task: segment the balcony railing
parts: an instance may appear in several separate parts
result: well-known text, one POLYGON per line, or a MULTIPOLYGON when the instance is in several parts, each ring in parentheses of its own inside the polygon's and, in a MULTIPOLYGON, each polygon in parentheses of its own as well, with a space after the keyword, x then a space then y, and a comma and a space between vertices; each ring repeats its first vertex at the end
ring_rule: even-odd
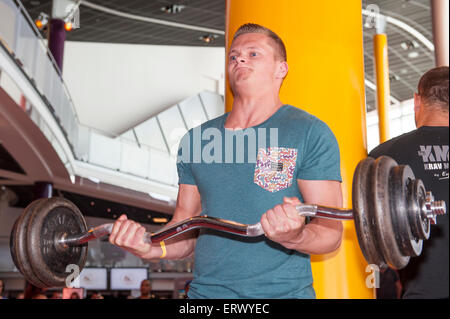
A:
MULTIPOLYGON (((166 185, 177 187, 177 178, 175 156, 177 146, 184 132, 197 125, 224 113, 223 96, 210 92, 203 92, 171 107, 127 132, 118 136, 83 125, 79 121, 73 101, 59 69, 43 38, 20 1, 0 0, 0 48, 21 75, 38 95, 39 104, 45 105, 46 111, 50 112, 52 119, 63 133, 63 139, 59 138, 54 125, 50 125, 48 117, 43 116, 42 108, 38 108, 25 93, 13 74, 2 75, 0 83, 10 82, 6 87, 17 87, 13 90, 27 99, 26 108, 29 115, 51 143, 71 175, 77 174, 77 162, 82 162, 110 170, 166 185)), ((15 100, 20 101, 21 96, 17 96, 15 100)))

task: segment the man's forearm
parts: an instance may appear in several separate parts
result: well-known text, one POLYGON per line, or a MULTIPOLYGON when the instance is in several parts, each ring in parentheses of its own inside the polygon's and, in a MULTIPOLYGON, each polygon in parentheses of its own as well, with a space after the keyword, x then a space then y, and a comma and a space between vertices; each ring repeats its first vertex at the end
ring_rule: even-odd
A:
MULTIPOLYGON (((198 231, 190 231, 167 240, 165 240, 163 244, 157 243, 152 244, 152 248, 149 253, 144 259, 166 259, 173 260, 186 258, 194 252, 197 236, 198 238, 198 231)), ((191 207, 185 207, 178 203, 174 213, 173 217, 166 226, 170 226, 199 214, 201 208, 195 209, 191 207)))
POLYGON ((189 233, 178 236, 175 238, 164 241, 164 244, 158 243, 152 244, 154 247, 144 259, 152 260, 159 259, 163 259, 174 260, 181 259, 185 258, 189 256, 194 252, 196 240, 196 234, 189 233))
POLYGON ((341 243, 342 233, 342 223, 339 221, 334 221, 334 223, 340 223, 341 225, 336 224, 333 228, 324 226, 313 222, 306 225, 303 230, 296 239, 291 242, 284 244, 285 247, 310 255, 317 255, 330 253, 338 249, 341 243))

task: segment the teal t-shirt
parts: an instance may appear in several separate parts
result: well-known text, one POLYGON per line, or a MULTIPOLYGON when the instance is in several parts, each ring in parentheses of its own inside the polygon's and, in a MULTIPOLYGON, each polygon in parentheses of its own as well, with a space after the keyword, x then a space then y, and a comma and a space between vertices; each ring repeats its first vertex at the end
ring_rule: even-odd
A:
MULTIPOLYGON (((177 166, 180 184, 189 184, 197 186, 201 196, 202 214, 246 224, 256 224, 267 210, 283 202, 283 197, 297 197, 303 201, 296 179, 311 180, 341 180, 339 147, 333 134, 326 124, 309 113, 289 105, 284 105, 268 119, 259 125, 241 130, 224 129, 227 113, 190 130, 181 141, 178 153, 177 166)), ((315 298, 311 268, 309 255, 287 249, 263 236, 255 237, 243 237, 211 230, 202 229, 196 242, 194 276, 188 295, 189 298, 315 298)))

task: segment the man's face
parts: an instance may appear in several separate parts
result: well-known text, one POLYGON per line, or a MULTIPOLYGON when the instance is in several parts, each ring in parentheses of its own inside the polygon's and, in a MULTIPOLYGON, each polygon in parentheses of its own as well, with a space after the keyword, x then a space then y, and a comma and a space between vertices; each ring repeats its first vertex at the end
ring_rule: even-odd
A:
POLYGON ((270 38, 264 34, 254 33, 242 34, 234 40, 231 46, 228 57, 228 74, 230 86, 234 92, 236 88, 244 87, 248 89, 255 88, 259 90, 272 89, 279 86, 285 74, 280 74, 280 64, 287 64, 277 59, 275 50, 270 38))
POLYGON ((141 294, 148 294, 150 292, 151 288, 150 282, 148 280, 144 280, 141 284, 141 294))

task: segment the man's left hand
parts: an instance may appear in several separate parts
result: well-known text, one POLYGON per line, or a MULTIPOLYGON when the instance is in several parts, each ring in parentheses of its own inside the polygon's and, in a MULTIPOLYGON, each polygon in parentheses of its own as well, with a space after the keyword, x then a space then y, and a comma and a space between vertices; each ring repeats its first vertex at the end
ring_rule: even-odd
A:
POLYGON ((298 214, 294 206, 301 204, 300 200, 296 197, 284 197, 284 203, 280 205, 277 205, 262 215, 261 220, 261 224, 266 236, 273 241, 277 242, 289 249, 294 249, 295 245, 299 242, 300 236, 305 226, 305 217, 298 214))

